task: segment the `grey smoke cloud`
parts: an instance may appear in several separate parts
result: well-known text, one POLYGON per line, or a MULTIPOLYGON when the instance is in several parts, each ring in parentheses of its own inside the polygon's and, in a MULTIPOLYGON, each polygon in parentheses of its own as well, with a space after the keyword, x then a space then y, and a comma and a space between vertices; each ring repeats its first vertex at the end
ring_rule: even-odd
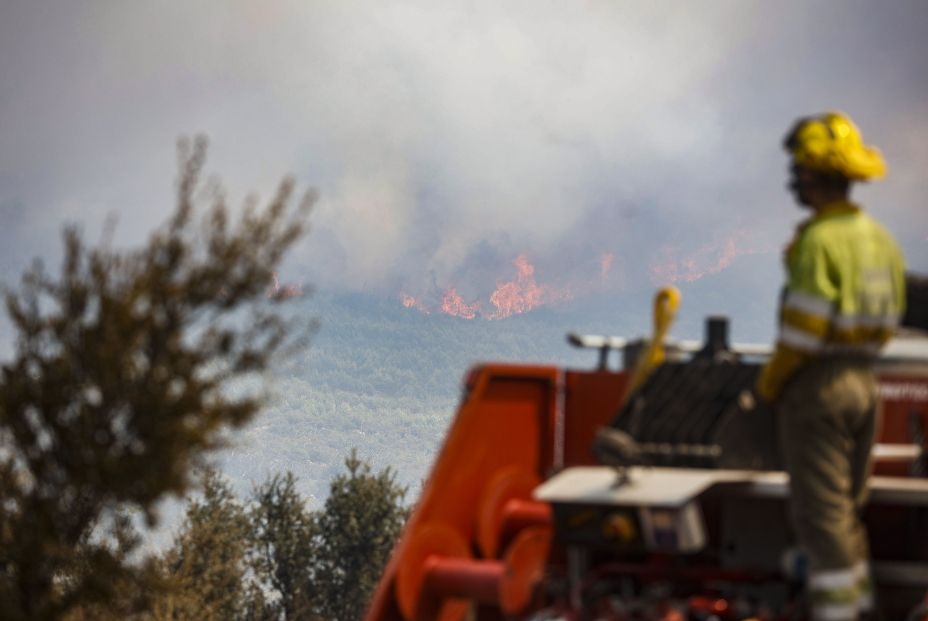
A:
POLYGON ((758 278, 726 283, 727 269, 712 276, 725 286, 768 295, 779 269, 778 248, 799 216, 783 190, 785 161, 778 142, 796 116, 834 108, 847 110, 888 157, 892 176, 858 195, 900 235, 912 266, 927 268, 928 217, 921 198, 928 194, 928 83, 924 82, 928 7, 920 1, 879 6, 856 1, 811 3, 548 1, 399 2, 211 1, 194 3, 32 2, 13 0, 0 8, 0 209, 4 281, 32 254, 53 254, 62 222, 79 221, 92 237, 107 214, 117 213, 119 241, 133 242, 165 218, 171 207, 175 136, 202 131, 212 138, 210 169, 220 172, 234 198, 258 188, 266 197, 286 171, 322 192, 311 235, 287 270, 291 279, 381 292, 422 294, 451 285, 478 297, 514 274, 510 261, 523 252, 536 265, 539 281, 591 281, 599 277, 599 257, 614 254, 613 277, 604 286, 650 285, 655 265, 696 255, 710 263, 733 236, 739 253, 768 253, 758 278))

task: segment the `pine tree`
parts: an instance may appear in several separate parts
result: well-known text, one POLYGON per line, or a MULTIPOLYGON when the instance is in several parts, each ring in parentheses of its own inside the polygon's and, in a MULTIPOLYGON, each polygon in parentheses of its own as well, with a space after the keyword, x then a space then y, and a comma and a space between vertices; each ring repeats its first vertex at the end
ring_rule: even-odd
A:
MULTIPOLYGON (((264 605, 266 617, 288 621, 308 619, 313 616, 314 574, 313 570, 316 551, 316 527, 313 515, 306 507, 306 502, 296 489, 296 479, 290 471, 284 475, 275 475, 256 489, 253 494, 254 505, 250 512, 253 548, 252 561, 255 572, 262 583, 263 590, 270 590, 277 596, 274 601, 264 605)), ((262 608, 259 601, 253 608, 262 608)))
POLYGON ((230 620, 243 618, 246 605, 247 575, 246 555, 249 548, 250 525, 247 514, 228 485, 211 468, 204 472, 202 499, 189 501, 181 531, 164 561, 165 572, 170 590, 155 606, 155 618, 161 620, 175 619, 230 620))
POLYGON ((275 304, 267 300, 267 288, 285 253, 302 234, 311 195, 292 210, 293 181, 284 181, 266 210, 248 202, 242 217, 232 224, 221 190, 215 189, 206 218, 195 221, 194 205, 205 157, 205 140, 181 144, 177 207, 169 221, 139 250, 117 251, 106 245, 89 249, 73 227, 64 233, 65 255, 61 275, 52 278, 39 263, 26 273, 18 290, 7 291, 6 303, 17 337, 15 357, 0 369, 0 609, 6 619, 55 620, 83 606, 106 606, 129 575, 144 579, 144 570, 128 561, 132 550, 118 550, 107 537, 93 535, 122 511, 140 512, 153 524, 155 504, 167 494, 182 495, 189 488, 191 467, 223 443, 225 431, 248 422, 261 405, 260 393, 227 390, 232 383, 264 371, 275 356, 303 339, 308 331, 285 322, 275 304))
POLYGON ((374 475, 370 465, 359 458, 353 449, 345 462, 349 473, 339 475, 331 482, 329 496, 322 511, 316 516, 320 543, 315 562, 315 584, 318 591, 321 616, 332 621, 357 621, 361 619, 408 514, 402 503, 407 489, 397 484, 395 472, 389 467, 374 475))

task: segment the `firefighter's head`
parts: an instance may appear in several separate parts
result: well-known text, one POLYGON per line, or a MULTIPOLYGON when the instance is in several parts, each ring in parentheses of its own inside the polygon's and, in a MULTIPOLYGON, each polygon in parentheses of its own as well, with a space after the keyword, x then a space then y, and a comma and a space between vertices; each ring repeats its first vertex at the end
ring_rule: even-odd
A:
POLYGON ((791 176, 789 187, 800 204, 814 207, 847 197, 851 182, 865 181, 882 177, 886 172, 886 166, 878 149, 864 145, 860 132, 849 117, 840 113, 830 112, 819 116, 803 118, 796 122, 784 139, 784 147, 791 156, 791 176))

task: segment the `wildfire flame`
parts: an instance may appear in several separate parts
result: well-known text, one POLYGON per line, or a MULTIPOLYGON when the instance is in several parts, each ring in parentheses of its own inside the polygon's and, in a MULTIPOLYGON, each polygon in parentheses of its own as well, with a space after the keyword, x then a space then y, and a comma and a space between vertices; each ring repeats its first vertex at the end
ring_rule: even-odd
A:
POLYGON ((418 300, 412 296, 403 293, 400 297, 401 302, 405 308, 414 308, 426 314, 430 314, 431 311, 428 308, 422 301, 418 300))
POLYGON ((467 319, 475 319, 480 308, 480 302, 478 301, 471 304, 466 304, 455 288, 453 287, 446 291, 442 298, 441 305, 441 312, 449 315, 461 317, 467 319))
POLYGON ((526 255, 520 255, 513 263, 517 270, 517 276, 514 281, 506 282, 498 285, 496 290, 491 294, 490 299, 496 310, 488 315, 487 319, 500 319, 532 310, 542 304, 545 298, 545 289, 537 284, 534 275, 534 268, 528 261, 526 255))
POLYGON ((737 256, 750 253, 739 250, 735 236, 725 239, 721 244, 708 244, 698 249, 692 256, 651 266, 652 281, 656 283, 664 283, 693 282, 709 275, 718 273, 730 266, 737 256))
MULTIPOLYGON (((492 311, 479 300, 466 302, 455 287, 450 287, 442 294, 439 307, 441 313, 466 319, 474 319, 478 317, 488 320, 497 320, 528 312, 542 305, 564 301, 572 297, 568 290, 540 284, 535 279, 535 269, 525 255, 520 255, 513 262, 517 272, 514 280, 497 283, 496 289, 488 296, 492 311)), ((414 308, 427 314, 431 312, 429 306, 413 296, 404 293, 400 295, 400 302, 407 308, 414 308)))
MULTIPOLYGON (((616 264, 617 256, 614 252, 602 252, 591 257, 588 275, 572 281, 569 288, 536 281, 535 268, 524 254, 517 256, 512 263, 516 271, 514 279, 497 281, 495 289, 487 296, 466 300, 455 286, 449 286, 441 295, 434 294, 427 300, 404 293, 400 294, 400 301, 405 307, 429 314, 435 312, 470 320, 479 318, 486 320, 498 320, 529 312, 541 306, 555 304, 595 291, 625 287, 624 262, 616 264)), ((670 248, 663 249, 662 260, 651 264, 650 273, 653 283, 662 285, 693 282, 726 269, 740 256, 765 253, 770 251, 763 243, 756 243, 747 229, 737 229, 726 238, 704 245, 687 256, 670 248)))

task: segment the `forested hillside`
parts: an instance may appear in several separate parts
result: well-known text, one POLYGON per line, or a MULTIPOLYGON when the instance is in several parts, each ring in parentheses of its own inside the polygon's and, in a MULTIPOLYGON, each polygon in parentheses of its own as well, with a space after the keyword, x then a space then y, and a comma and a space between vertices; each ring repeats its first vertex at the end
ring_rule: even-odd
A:
MULTIPOLYGON (((318 293, 296 302, 297 312, 318 318, 321 327, 308 348, 276 368, 270 402, 248 430, 236 437, 234 446, 223 454, 222 470, 245 492, 252 482, 289 469, 298 476, 301 491, 321 502, 346 453, 353 447, 377 468, 395 467, 400 482, 410 485, 409 500, 413 500, 456 408, 461 382, 470 366, 483 361, 516 361, 585 368, 594 366, 597 354, 569 348, 564 337, 568 331, 636 336, 649 333, 652 288, 615 296, 592 297, 495 321, 423 313, 401 305, 397 299, 384 299, 370 295, 318 293)), ((703 281, 683 284, 683 302, 673 334, 681 338, 701 338, 704 315, 724 312, 733 317, 732 340, 766 341, 770 338, 774 292, 769 299, 746 300, 726 286, 731 280, 709 277, 703 281)), ((757 267, 758 257, 749 257, 732 271, 749 273, 757 267)))
MULTIPOLYGON (((390 300, 355 294, 333 295, 317 294, 299 302, 299 311, 319 318, 321 325, 309 348, 277 368, 272 384, 271 401, 247 431, 237 436, 234 447, 224 453, 222 468, 243 489, 269 475, 290 469, 298 476, 302 491, 321 501, 332 477, 338 472, 345 454, 352 448, 377 467, 393 466, 402 482, 411 486, 410 495, 413 499, 456 408, 461 382, 469 367, 480 361, 519 361, 587 367, 595 363, 595 354, 569 348, 564 334, 575 327, 570 308, 543 309, 497 321, 469 320, 438 314, 426 315, 390 300)), ((632 317, 617 316, 614 333, 626 332, 632 317)), ((641 318, 646 326, 646 309, 641 318)))

